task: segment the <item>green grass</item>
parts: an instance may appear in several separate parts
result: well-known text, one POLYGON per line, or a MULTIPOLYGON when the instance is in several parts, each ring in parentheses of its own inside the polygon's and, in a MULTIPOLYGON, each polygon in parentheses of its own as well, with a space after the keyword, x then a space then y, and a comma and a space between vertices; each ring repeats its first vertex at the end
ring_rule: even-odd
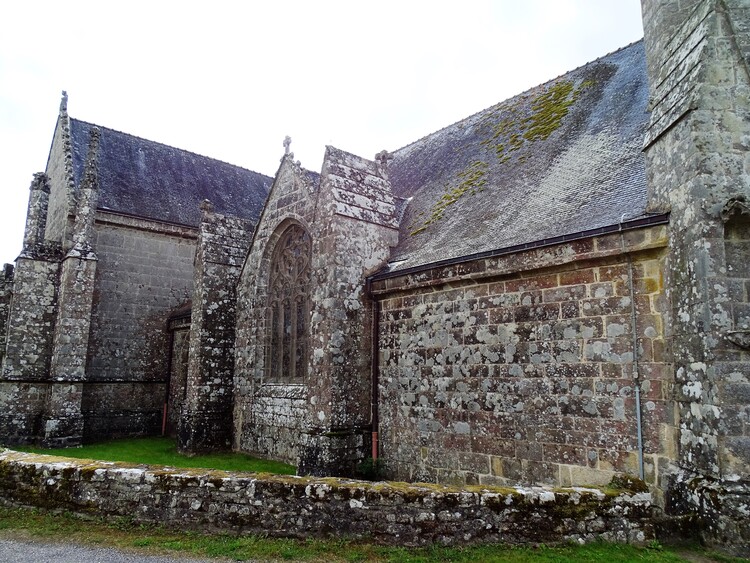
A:
MULTIPOLYGON (((537 547, 483 546, 458 548, 439 547, 419 548, 388 547, 344 540, 300 540, 247 536, 213 535, 173 531, 156 526, 137 525, 126 519, 118 519, 109 523, 99 520, 84 520, 68 514, 52 514, 26 509, 15 509, 0 507, 0 537, 30 537, 48 541, 63 541, 133 550, 148 554, 188 555, 207 558, 224 557, 239 561, 253 559, 267 560, 351 562, 360 561, 386 561, 420 563, 453 561, 460 562, 546 562, 565 563, 594 562, 620 563, 637 561, 642 562, 667 563, 688 560, 679 553, 655 543, 648 547, 598 543, 583 546, 537 547)), ((688 552, 704 561, 720 560, 698 549, 688 552)))
POLYGON ((164 465, 185 468, 197 468, 216 469, 230 471, 265 472, 279 474, 295 474, 295 467, 280 462, 255 458, 244 454, 228 452, 223 452, 192 456, 187 456, 177 453, 174 440, 163 437, 151 437, 149 438, 123 439, 88 445, 79 448, 49 449, 30 447, 12 447, 18 451, 53 455, 83 459, 93 459, 103 461, 117 461, 155 465, 164 465))

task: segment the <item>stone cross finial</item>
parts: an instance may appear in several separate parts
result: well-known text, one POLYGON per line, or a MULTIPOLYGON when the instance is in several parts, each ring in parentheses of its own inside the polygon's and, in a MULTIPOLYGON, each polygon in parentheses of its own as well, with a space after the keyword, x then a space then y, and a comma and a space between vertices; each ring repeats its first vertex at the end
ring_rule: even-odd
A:
POLYGON ((291 137, 287 135, 284 139, 283 144, 285 151, 285 155, 290 153, 290 149, 291 141, 292 141, 291 137))
POLYGON ((383 166, 387 166, 388 162, 393 159, 393 155, 386 150, 382 150, 382 151, 375 155, 375 159, 383 166))
POLYGON ((382 170, 386 171, 388 166, 388 162, 394 158, 393 155, 386 150, 383 150, 375 155, 375 160, 379 163, 382 170))
POLYGON ((60 113, 66 113, 67 111, 68 96, 66 91, 62 90, 62 94, 60 106, 60 113))

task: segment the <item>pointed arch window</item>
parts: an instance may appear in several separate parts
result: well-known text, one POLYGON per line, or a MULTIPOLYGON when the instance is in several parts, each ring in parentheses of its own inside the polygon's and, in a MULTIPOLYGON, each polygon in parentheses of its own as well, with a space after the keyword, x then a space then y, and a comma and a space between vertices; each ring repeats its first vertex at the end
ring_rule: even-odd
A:
POLYGON ((276 381, 302 382, 307 370, 307 360, 309 321, 311 240, 306 231, 299 225, 291 225, 282 234, 273 252, 269 285, 268 322, 268 343, 266 359, 266 373, 269 379, 276 381))

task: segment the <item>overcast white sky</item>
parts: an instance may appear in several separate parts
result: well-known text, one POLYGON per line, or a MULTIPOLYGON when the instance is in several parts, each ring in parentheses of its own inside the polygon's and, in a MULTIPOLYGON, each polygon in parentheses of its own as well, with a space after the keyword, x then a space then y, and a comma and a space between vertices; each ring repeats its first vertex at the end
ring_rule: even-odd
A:
POLYGON ((305 167, 319 172, 326 143, 371 159, 380 149, 394 150, 440 128, 641 38, 640 0, 382 0, 374 2, 311 0, 211 2, 178 1, 19 1, 3 4, 0 40, 0 263, 13 261, 20 251, 31 174, 45 169, 62 90, 68 90, 70 116, 274 175, 283 151, 283 136, 292 136, 292 150, 305 167))

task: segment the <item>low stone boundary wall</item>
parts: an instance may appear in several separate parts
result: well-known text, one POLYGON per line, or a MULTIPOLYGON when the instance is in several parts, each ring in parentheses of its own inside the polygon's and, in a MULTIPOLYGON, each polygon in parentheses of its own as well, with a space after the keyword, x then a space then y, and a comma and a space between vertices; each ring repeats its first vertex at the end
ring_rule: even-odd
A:
POLYGON ((158 523, 169 527, 304 538, 341 537, 368 539, 379 543, 408 545, 490 543, 554 543, 570 541, 586 542, 598 539, 610 541, 640 543, 653 538, 651 494, 629 493, 583 488, 454 488, 445 486, 270 475, 203 470, 189 470, 53 457, 2 450, 0 454, 0 497, 6 502, 108 517, 131 517, 135 522, 158 523))

